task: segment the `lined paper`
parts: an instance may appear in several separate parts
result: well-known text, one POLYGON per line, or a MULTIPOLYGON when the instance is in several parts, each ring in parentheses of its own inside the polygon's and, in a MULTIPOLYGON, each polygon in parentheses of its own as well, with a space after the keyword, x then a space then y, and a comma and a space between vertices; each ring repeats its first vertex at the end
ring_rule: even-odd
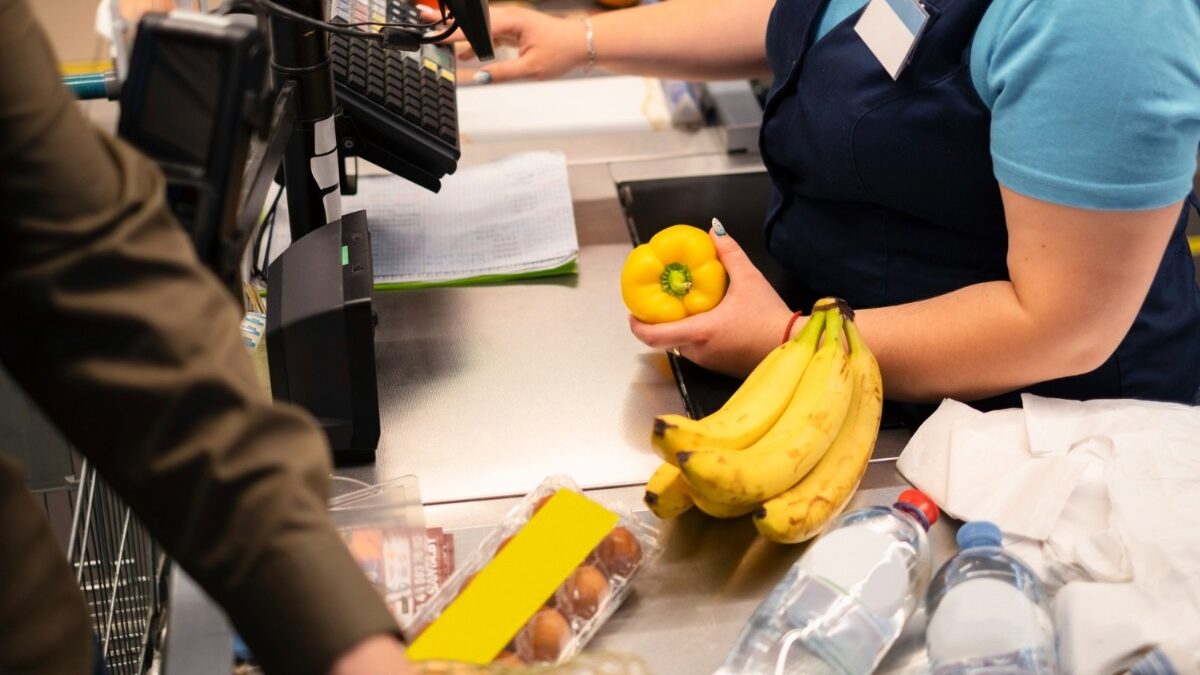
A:
MULTIPOLYGON (((441 192, 435 194, 395 176, 360 177, 357 195, 342 197, 344 213, 366 209, 371 233, 375 282, 380 289, 460 284, 574 272, 579 249, 564 155, 552 152, 532 152, 513 155, 487 164, 464 169, 444 179, 441 192)), ((277 237, 286 218, 286 201, 281 202, 276 225, 277 237)))

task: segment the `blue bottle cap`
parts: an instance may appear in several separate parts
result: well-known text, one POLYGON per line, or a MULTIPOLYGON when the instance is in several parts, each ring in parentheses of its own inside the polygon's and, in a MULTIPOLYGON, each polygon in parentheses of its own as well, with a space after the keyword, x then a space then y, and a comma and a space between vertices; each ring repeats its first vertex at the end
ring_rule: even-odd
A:
POLYGON ((998 526, 989 521, 974 521, 964 524, 958 531, 956 539, 960 550, 964 550, 977 547, 988 546, 998 547, 1002 545, 1002 533, 998 526))

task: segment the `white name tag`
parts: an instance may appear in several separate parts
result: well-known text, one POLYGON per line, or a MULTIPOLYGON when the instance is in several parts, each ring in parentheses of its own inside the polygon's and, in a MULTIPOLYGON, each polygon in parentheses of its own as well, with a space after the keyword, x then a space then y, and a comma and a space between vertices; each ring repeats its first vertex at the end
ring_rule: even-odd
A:
POLYGON ((896 80, 907 64, 929 19, 929 14, 918 0, 870 0, 856 25, 855 30, 891 77, 896 80))

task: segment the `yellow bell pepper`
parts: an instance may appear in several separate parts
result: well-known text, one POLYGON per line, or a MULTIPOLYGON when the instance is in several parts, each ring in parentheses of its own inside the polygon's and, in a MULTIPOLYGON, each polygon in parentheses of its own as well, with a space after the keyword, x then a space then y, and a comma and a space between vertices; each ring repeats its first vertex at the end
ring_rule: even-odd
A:
POLYGON ((627 258, 621 272, 621 290, 625 305, 636 318, 646 323, 662 323, 674 321, 710 310, 720 302, 727 288, 727 275, 717 256, 716 248, 707 232, 694 226, 678 224, 668 227, 654 235, 649 242, 636 247, 627 258))

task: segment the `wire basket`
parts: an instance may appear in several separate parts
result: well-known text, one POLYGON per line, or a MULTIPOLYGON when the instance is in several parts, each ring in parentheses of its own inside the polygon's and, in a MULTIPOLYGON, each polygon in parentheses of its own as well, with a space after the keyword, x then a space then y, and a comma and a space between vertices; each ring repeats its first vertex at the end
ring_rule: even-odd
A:
POLYGON ((68 556, 89 607, 92 623, 108 667, 113 675, 141 675, 150 669, 158 641, 164 595, 165 555, 126 505, 85 460, 81 466, 68 546, 68 556))

